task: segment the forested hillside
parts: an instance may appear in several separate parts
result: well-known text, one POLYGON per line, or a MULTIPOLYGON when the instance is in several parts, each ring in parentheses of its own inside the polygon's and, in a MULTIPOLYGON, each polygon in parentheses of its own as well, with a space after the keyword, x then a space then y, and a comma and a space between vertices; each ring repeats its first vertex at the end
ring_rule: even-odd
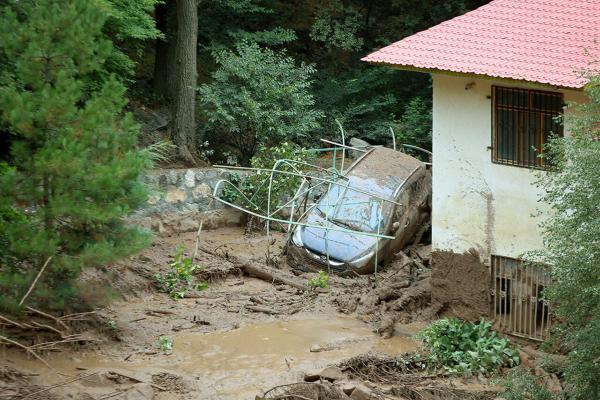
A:
MULTIPOLYGON (((306 146, 316 146, 320 137, 339 137, 336 118, 350 135, 381 144, 390 141, 390 125, 400 141, 429 147, 431 132, 431 89, 428 75, 366 65, 360 58, 375 49, 482 5, 484 0, 421 1, 391 0, 370 1, 364 0, 176 0, 98 0, 108 17, 102 31, 115 45, 102 70, 89 75, 89 87, 98 87, 112 74, 129 88, 130 108, 142 123, 147 122, 149 137, 142 137, 144 145, 167 138, 177 145, 177 156, 172 161, 198 165, 205 161, 247 164, 260 145, 276 145, 284 139, 306 146), (162 133, 151 132, 160 127, 162 133)), ((26 7, 27 1, 2 0, 0 5, 9 7, 19 14, 26 7)), ((4 54, 0 54, 0 67, 5 78, 13 67, 4 54)))

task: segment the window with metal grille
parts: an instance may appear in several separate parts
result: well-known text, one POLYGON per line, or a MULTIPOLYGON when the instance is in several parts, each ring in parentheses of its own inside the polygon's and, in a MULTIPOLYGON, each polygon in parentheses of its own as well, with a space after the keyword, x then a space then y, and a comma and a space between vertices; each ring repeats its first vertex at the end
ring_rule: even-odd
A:
POLYGON ((544 145, 552 135, 563 136, 562 125, 556 121, 556 117, 561 114, 564 104, 562 93, 501 87, 493 86, 493 145, 492 160, 496 163, 526 167, 545 168, 547 163, 539 156, 544 145))

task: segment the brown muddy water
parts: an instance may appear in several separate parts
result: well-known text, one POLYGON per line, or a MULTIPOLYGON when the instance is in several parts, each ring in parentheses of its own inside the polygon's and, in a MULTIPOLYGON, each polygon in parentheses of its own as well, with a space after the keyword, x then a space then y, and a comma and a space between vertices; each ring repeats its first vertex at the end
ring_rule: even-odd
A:
MULTIPOLYGON (((394 355, 414 350, 417 344, 407 336, 417 331, 419 327, 409 325, 401 328, 401 336, 395 336, 390 339, 382 339, 374 333, 363 323, 353 319, 336 316, 324 316, 320 318, 260 323, 229 331, 204 334, 200 333, 184 333, 171 336, 174 344, 172 354, 137 354, 124 360, 127 355, 109 356, 97 353, 56 353, 47 358, 55 371, 48 370, 39 363, 11 353, 8 358, 17 357, 12 364, 22 370, 38 374, 37 381, 46 385, 59 383, 66 378, 55 372, 74 376, 84 370, 101 372, 114 370, 150 383, 152 375, 166 372, 184 378, 189 398, 208 399, 254 399, 255 395, 279 384, 301 381, 305 372, 336 363, 346 358, 370 351, 375 351, 394 355)), ((100 395, 112 391, 107 382, 96 383, 84 382, 88 393, 100 395)), ((168 393, 162 393, 156 398, 165 399, 181 398, 168 393)))

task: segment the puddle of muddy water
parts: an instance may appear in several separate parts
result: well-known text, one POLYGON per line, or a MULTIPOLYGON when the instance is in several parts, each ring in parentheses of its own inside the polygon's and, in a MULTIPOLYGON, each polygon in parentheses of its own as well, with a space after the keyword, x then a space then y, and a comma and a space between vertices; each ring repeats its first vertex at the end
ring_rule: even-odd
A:
MULTIPOLYGON (((77 359, 60 354, 50 360, 53 367, 66 373, 74 373, 79 369, 116 369, 129 372, 135 376, 147 376, 164 371, 183 376, 194 382, 195 387, 189 389, 200 399, 253 399, 256 394, 276 385, 301 380, 304 371, 321 368, 349 357, 373 350, 390 354, 397 354, 414 350, 417 344, 408 337, 396 336, 390 339, 382 339, 368 329, 366 325, 357 320, 335 317, 323 319, 281 321, 257 324, 230 331, 206 334, 190 333, 173 335, 174 346, 172 355, 145 355, 143 359, 132 357, 130 361, 115 360, 92 354, 85 355, 77 354, 77 359), (326 351, 310 352, 316 344, 326 351)), ((25 369, 36 369, 35 373, 41 373, 39 364, 23 360, 18 367, 25 369)))

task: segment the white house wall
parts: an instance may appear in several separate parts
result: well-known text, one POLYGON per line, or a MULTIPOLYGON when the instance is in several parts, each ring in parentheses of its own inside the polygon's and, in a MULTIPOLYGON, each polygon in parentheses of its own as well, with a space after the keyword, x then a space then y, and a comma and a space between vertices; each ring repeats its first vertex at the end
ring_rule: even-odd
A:
MULTIPOLYGON (((433 75, 433 190, 432 241, 434 250, 449 250, 462 253, 472 248, 476 249, 484 261, 488 261, 491 254, 518 258, 524 252, 540 248, 542 243, 538 217, 532 217, 536 210, 545 208, 538 202, 539 190, 533 186, 535 175, 531 170, 519 167, 495 164, 491 160, 492 130, 491 86, 526 87, 487 80, 474 79, 444 75, 433 75)), ((563 91, 566 101, 584 101, 583 93, 575 91, 563 91)), ((566 125, 565 134, 569 133, 566 125)))

